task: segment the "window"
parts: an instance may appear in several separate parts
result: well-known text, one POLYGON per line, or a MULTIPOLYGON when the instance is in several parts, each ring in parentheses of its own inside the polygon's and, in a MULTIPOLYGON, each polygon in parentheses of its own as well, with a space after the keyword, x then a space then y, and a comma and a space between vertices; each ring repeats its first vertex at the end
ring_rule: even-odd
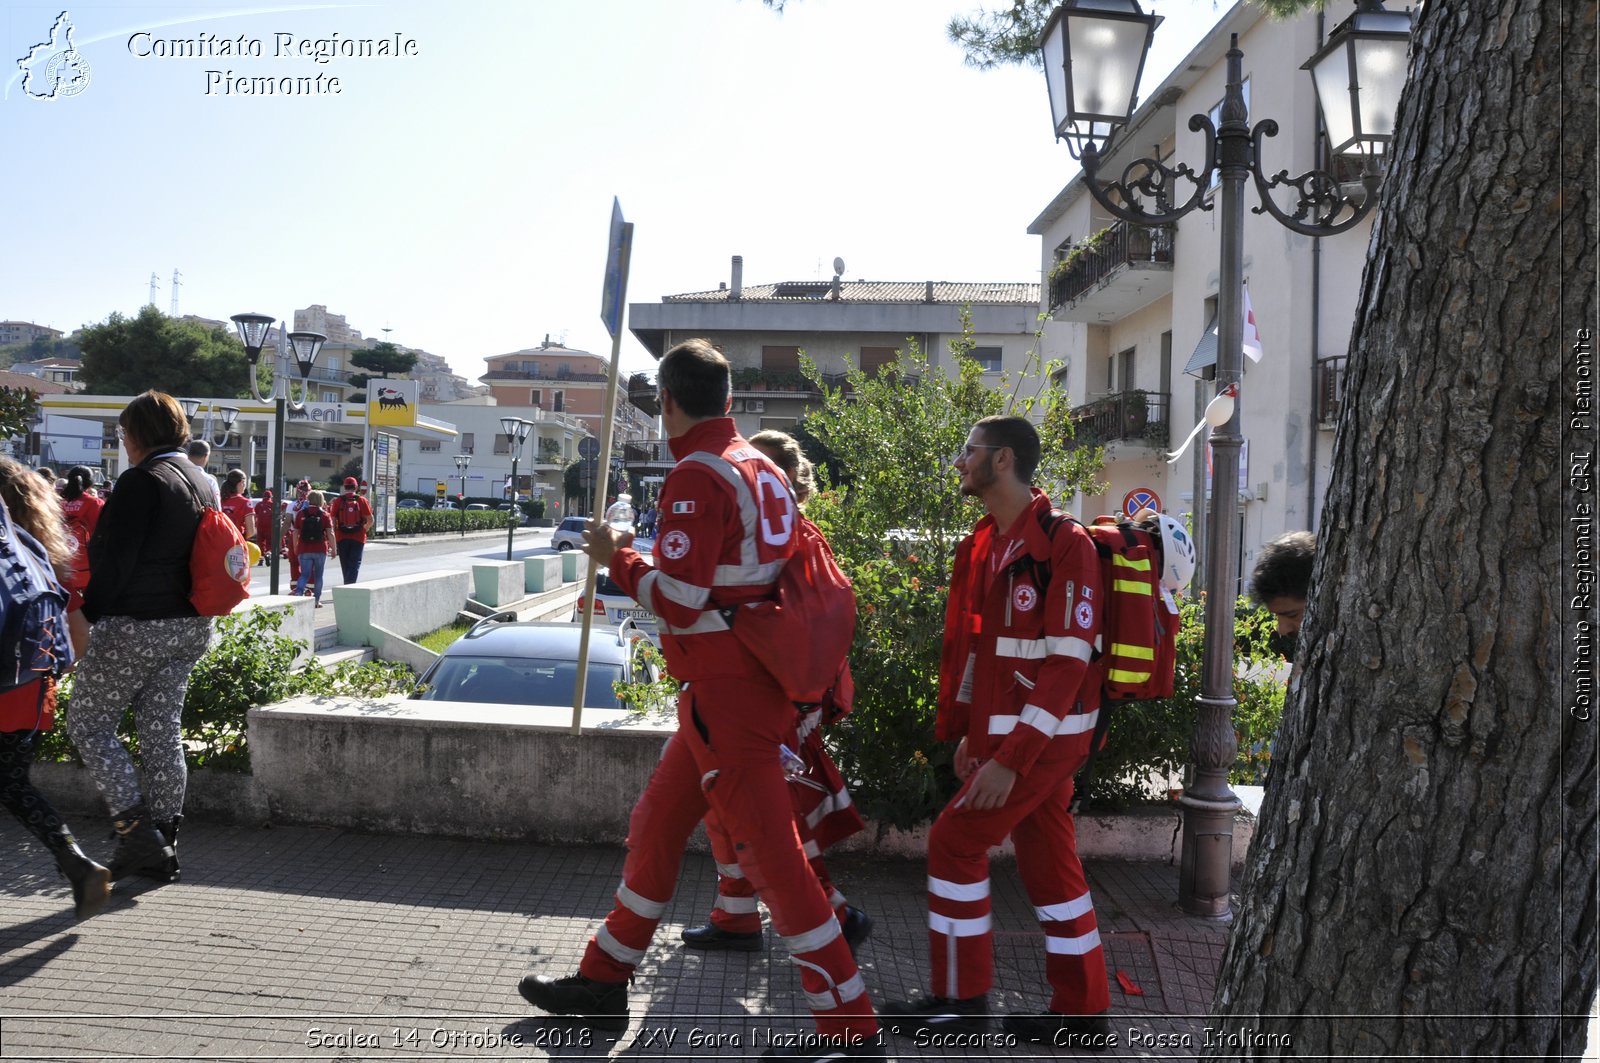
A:
POLYGON ((326 468, 331 468, 334 463, 332 458, 324 458, 319 460, 319 467, 326 468))
POLYGON ((877 377, 884 367, 894 364, 896 359, 897 349, 892 347, 871 347, 863 346, 860 351, 860 365, 863 372, 869 377, 877 377))
POLYGON ((421 452, 428 453, 438 453, 441 449, 441 444, 437 441, 421 441, 419 448, 421 452))
POLYGON ((475 449, 475 433, 463 433, 461 437, 461 449, 463 454, 473 454, 475 449))
POLYGON ((495 432, 493 436, 494 443, 492 452, 496 455, 509 455, 511 451, 509 440, 505 433, 501 432, 495 432))
POLYGON ((767 370, 794 371, 799 370, 799 360, 800 346, 786 346, 764 345, 762 349, 762 368, 767 370))
POLYGON ((564 401, 564 391, 557 390, 553 391, 552 408, 554 412, 563 412, 565 408, 564 401))
POLYGON ((529 404, 534 407, 542 408, 543 398, 543 393, 542 389, 531 389, 529 393, 529 404))
POLYGON ((1002 348, 998 346, 977 346, 972 349, 970 357, 979 363, 984 373, 998 373, 1002 371, 1002 348))
POLYGON ((321 394, 321 401, 325 403, 336 403, 340 401, 340 397, 338 393, 333 391, 323 391, 321 394))

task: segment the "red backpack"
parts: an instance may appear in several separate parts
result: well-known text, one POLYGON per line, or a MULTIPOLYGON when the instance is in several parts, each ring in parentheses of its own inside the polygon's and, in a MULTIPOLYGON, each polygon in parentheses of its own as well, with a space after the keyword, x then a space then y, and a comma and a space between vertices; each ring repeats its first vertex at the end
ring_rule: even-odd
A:
POLYGON ((341 496, 338 507, 338 529, 341 533, 350 534, 359 532, 364 529, 365 521, 359 496, 341 496))
POLYGON ((243 535, 229 517, 202 499, 192 479, 180 470, 182 476, 196 502, 203 506, 192 547, 190 561, 191 587, 189 598, 198 615, 210 617, 226 615, 249 596, 252 565, 243 535))
POLYGON ((769 671, 792 701, 802 705, 823 705, 830 721, 849 713, 853 697, 853 682, 847 659, 856 628, 856 601, 851 583, 839 567, 824 536, 814 523, 797 512, 796 547, 777 580, 776 597, 721 610, 732 631, 769 671))

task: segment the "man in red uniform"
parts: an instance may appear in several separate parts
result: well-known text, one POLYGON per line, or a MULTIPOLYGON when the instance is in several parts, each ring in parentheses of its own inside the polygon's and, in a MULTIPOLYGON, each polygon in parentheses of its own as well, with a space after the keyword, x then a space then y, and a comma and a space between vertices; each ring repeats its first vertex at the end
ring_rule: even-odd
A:
POLYGON ((946 615, 936 733, 939 740, 958 740, 954 766, 964 785, 934 823, 929 836, 929 920, 933 994, 884 1007, 885 1025, 895 1033, 981 1031, 988 1023, 987 994, 994 983, 988 851, 1011 834, 1019 873, 1046 936, 1045 974, 1053 992, 1044 1014, 1006 1016, 1004 1027, 1019 1038, 1096 1051, 1110 1046, 1108 981, 1092 903, 1078 856, 1070 805, 1074 775, 1087 758, 1099 707, 1098 671, 1089 665, 1101 627, 1103 592, 1095 544, 1081 526, 1052 513, 1050 499, 1030 485, 1040 457, 1040 440, 1031 423, 1019 417, 989 417, 975 424, 956 462, 962 493, 980 499, 988 513, 957 549, 946 615))
POLYGON ((806 1000, 816 1019, 817 1035, 765 1054, 794 1059, 884 1058, 870 999, 825 892, 810 869, 795 830, 779 749, 795 732, 796 707, 729 627, 721 610, 773 595, 777 577, 795 549, 796 506, 780 470, 738 434, 728 412, 731 383, 729 364, 707 341, 690 339, 667 352, 658 368, 663 420, 677 464, 663 483, 654 567, 630 548, 632 537, 599 524, 589 532, 586 550, 628 594, 657 615, 669 671, 685 685, 679 700, 679 724, 630 819, 627 856, 614 907, 585 950, 577 975, 561 978, 528 974, 518 986, 524 998, 545 1011, 578 1018, 591 1026, 622 1030, 628 1021, 626 985, 643 957, 676 886, 684 847, 695 826, 710 808, 732 840, 738 866, 762 898, 801 975, 806 1000))
POLYGON ((270 565, 272 526, 274 504, 272 490, 264 489, 262 499, 256 503, 254 512, 256 521, 257 543, 261 551, 263 563, 270 565))
POLYGON ((343 583, 349 585, 357 582, 367 537, 373 524, 373 513, 370 503, 357 493, 358 481, 353 477, 345 477, 341 494, 329 507, 336 535, 336 551, 341 566, 343 583))

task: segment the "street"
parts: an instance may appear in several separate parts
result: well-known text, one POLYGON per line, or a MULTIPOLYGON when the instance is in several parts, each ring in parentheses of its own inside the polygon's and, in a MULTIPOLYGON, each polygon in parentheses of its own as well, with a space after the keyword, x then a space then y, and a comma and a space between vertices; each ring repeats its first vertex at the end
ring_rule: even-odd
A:
MULTIPOLYGON (((468 569, 473 563, 506 559, 506 532, 501 530, 468 532, 465 536, 438 534, 369 540, 363 556, 360 579, 365 582, 442 569, 468 569)), ((519 559, 531 554, 548 552, 553 528, 521 528, 517 530, 512 557, 519 559)), ((267 566, 257 566, 251 582, 251 596, 270 595, 270 575, 267 566)), ((325 577, 324 590, 342 585, 337 558, 329 557, 325 577)), ((292 593, 288 562, 285 558, 280 564, 280 593, 292 593)))

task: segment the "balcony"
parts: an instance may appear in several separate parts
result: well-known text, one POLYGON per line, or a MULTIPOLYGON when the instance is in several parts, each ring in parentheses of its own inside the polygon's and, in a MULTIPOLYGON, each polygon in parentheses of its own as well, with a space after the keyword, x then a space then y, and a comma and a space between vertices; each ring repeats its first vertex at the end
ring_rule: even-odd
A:
MULTIPOLYGON (((732 369, 732 394, 738 396, 765 393, 775 393, 785 395, 820 397, 822 389, 798 369, 780 369, 749 367, 732 369)), ((832 374, 822 374, 822 383, 831 388, 845 387, 848 379, 844 373, 832 374)))
POLYGON ((1120 320, 1173 290, 1172 268, 1174 228, 1149 228, 1119 221, 1077 247, 1052 272, 1049 282, 1051 314, 1055 320, 1104 324, 1120 320))
POLYGON ((1137 389, 1110 395, 1072 410, 1075 433, 1072 446, 1093 446, 1121 442, 1130 442, 1163 449, 1169 442, 1169 418, 1170 400, 1168 394, 1137 389))
POLYGON ((660 416, 660 408, 656 383, 641 373, 635 373, 630 377, 628 385, 628 397, 631 404, 651 417, 660 416))
POLYGON ((672 455, 666 440, 639 440, 625 443, 622 449, 623 464, 629 468, 650 467, 669 468, 676 464, 676 460, 672 455))
POLYGON ((545 385, 558 385, 568 383, 603 383, 608 379, 608 375, 603 373, 587 373, 563 371, 554 374, 496 368, 477 378, 485 384, 532 381, 545 385))

